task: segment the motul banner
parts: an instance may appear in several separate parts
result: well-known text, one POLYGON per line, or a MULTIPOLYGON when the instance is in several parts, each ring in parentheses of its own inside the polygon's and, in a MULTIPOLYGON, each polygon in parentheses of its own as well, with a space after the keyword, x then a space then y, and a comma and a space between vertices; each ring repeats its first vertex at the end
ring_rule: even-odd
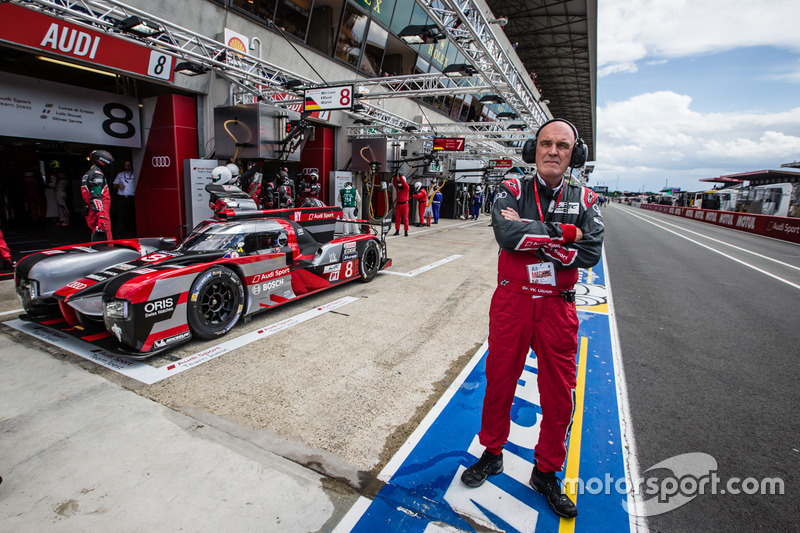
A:
POLYGON ((116 70, 165 81, 173 81, 173 57, 130 41, 124 40, 104 32, 94 30, 55 18, 35 10, 28 9, 15 4, 1 3, 0 8, 0 41, 32 49, 50 55, 56 55, 86 64, 110 68, 116 70))

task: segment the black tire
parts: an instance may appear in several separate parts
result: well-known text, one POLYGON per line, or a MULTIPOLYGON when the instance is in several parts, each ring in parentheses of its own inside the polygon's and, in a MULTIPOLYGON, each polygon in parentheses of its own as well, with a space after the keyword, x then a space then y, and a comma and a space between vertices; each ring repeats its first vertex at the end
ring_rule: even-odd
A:
POLYGON ((190 291, 187 306, 187 316, 188 324, 193 335, 203 339, 212 339, 226 333, 235 325, 242 313, 244 298, 244 292, 242 284, 237 275, 229 269, 224 267, 215 267, 205 271, 195 280, 190 291))
POLYGON ((362 253, 359 261, 360 281, 367 283, 371 281, 376 275, 380 268, 381 258, 381 251, 376 241, 370 239, 367 243, 362 253))

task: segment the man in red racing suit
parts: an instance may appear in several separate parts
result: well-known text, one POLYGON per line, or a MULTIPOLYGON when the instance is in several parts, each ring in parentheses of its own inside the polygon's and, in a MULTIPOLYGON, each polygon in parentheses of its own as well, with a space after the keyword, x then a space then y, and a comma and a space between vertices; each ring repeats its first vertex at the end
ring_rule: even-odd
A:
POLYGON ((392 235, 398 235, 401 222, 404 226, 405 236, 408 236, 409 220, 409 198, 410 190, 409 185, 404 175, 399 174, 394 176, 393 181, 393 185, 396 191, 395 222, 396 232, 392 235))
POLYGON ((81 187, 81 194, 85 204, 85 220, 92 233, 91 242, 112 240, 110 217, 111 198, 105 173, 109 171, 114 160, 110 153, 104 150, 94 150, 90 155, 90 160, 94 165, 82 176, 81 187))
POLYGON ((563 469, 566 453, 565 444, 572 421, 575 388, 578 321, 575 308, 573 287, 578 278, 578 269, 594 266, 600 260, 604 228, 596 194, 589 189, 568 183, 563 177, 578 135, 573 126, 563 121, 553 121, 542 126, 537 134, 536 157, 538 173, 532 179, 509 178, 499 186, 492 212, 492 226, 500 248, 498 264, 498 285, 492 299, 489 316, 489 353, 486 364, 486 386, 479 439, 486 450, 480 460, 464 472, 461 480, 470 487, 480 486, 488 476, 502 472, 502 450, 509 436, 511 407, 528 352, 531 347, 536 355, 542 420, 534 454, 535 464, 530 484, 537 491, 545 495, 552 510, 565 518, 576 516, 577 510, 558 484, 554 473, 563 469))

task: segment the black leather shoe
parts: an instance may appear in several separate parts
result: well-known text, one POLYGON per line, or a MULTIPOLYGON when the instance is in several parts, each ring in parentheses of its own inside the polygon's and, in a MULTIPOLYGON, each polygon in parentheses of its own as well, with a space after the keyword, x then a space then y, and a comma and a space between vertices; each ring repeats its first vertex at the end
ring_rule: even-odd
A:
POLYGON ((404 236, 408 236, 408 231, 405 231, 404 234, 404 236))
POLYGON ((536 491, 545 496, 551 509, 559 516, 567 518, 573 518, 577 516, 577 508, 570 498, 563 493, 559 480, 556 476, 555 472, 545 473, 540 472, 535 465, 533 471, 530 481, 530 486, 536 491))
POLYGON ((393 235, 394 236, 400 235, 399 234, 399 230, 396 230, 393 235))
POLYGON ((463 472, 461 478, 462 482, 466 485, 473 488, 481 486, 490 475, 496 475, 503 472, 503 468, 502 453, 498 455, 493 454, 487 450, 482 455, 478 461, 463 472))

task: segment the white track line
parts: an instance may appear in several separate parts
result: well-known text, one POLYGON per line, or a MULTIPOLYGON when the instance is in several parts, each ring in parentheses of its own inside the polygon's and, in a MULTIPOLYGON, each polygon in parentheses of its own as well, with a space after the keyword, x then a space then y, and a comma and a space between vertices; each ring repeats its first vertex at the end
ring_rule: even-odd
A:
POLYGON ((709 250, 729 259, 788 285, 796 289, 800 290, 800 285, 794 283, 774 274, 750 264, 737 258, 720 251, 712 247, 697 241, 679 233, 654 222, 645 217, 624 210, 630 215, 640 219, 657 227, 709 250))

